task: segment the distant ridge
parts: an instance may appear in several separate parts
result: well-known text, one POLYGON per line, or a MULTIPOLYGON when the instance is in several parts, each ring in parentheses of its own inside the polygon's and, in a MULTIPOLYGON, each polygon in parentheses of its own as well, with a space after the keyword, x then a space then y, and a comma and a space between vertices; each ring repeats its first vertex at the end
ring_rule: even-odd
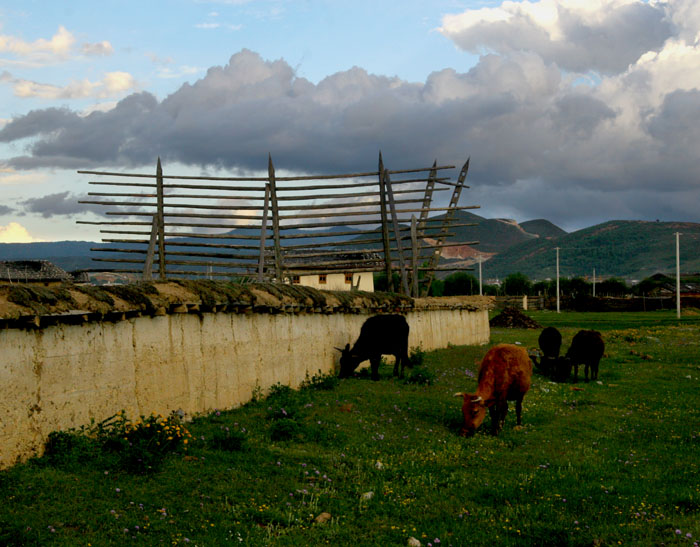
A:
MULTIPOLYGON (((675 232, 681 232, 681 270, 685 273, 700 272, 700 224, 682 222, 611 221, 569 233, 543 218, 520 223, 506 219, 487 219, 466 211, 456 213, 457 223, 472 223, 476 226, 454 227, 449 242, 481 241, 479 245, 462 245, 444 248, 442 265, 473 266, 478 258, 482 256, 484 278, 503 278, 511 273, 520 272, 535 280, 555 277, 555 247, 560 247, 560 274, 567 277, 578 276, 591 276, 595 267, 597 278, 620 277, 630 280, 638 280, 660 272, 670 274, 675 270, 675 232)), ((82 241, 61 241, 57 242, 0 244, 0 260, 18 260, 39 259, 48 260, 67 271, 80 269, 113 268, 111 263, 92 261, 92 257, 108 258, 112 253, 89 251, 105 244, 82 241)), ((316 242, 321 238, 310 237, 286 240, 289 245, 316 242)), ((348 235, 322 239, 327 242, 334 241, 341 247, 344 241, 359 236, 348 235)), ((238 234, 253 234, 255 229, 241 228, 230 233, 232 242, 238 234)), ((338 231, 352 231, 348 226, 338 231)), ((367 247, 381 248, 381 243, 367 247)), ((313 232, 297 230, 307 235, 313 232)), ((190 241, 189 237, 179 241, 190 241)))

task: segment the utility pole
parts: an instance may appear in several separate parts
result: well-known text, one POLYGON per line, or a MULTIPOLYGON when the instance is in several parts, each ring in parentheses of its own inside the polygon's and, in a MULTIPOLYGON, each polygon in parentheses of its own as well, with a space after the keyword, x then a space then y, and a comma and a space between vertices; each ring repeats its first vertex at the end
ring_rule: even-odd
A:
POLYGON ((679 239, 680 233, 676 232, 675 234, 676 238, 676 304, 677 318, 680 319, 681 317, 681 311, 680 288, 680 270, 679 247, 679 239))
POLYGON ((596 295, 596 275, 595 268, 593 268, 593 293, 592 295, 595 299, 596 295))
POLYGON ((482 282, 482 257, 479 253, 478 257, 479 271, 479 295, 481 296, 483 295, 482 282))
POLYGON ((560 293, 559 270, 559 252, 560 248, 556 247, 556 291, 557 295, 556 296, 556 309, 557 313, 560 313, 560 293))

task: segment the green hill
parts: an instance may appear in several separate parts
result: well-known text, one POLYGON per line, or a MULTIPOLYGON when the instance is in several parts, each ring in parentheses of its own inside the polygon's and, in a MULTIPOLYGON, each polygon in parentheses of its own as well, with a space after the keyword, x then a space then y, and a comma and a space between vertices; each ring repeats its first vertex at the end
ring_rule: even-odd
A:
POLYGON ((483 265, 484 276, 488 278, 502 278, 511 273, 520 272, 533 279, 555 278, 556 268, 556 247, 560 248, 560 275, 564 277, 581 276, 591 276, 595 267, 597 277, 604 278, 613 276, 639 280, 659 272, 675 273, 675 232, 681 232, 680 246, 681 272, 700 272, 700 224, 675 222, 610 221, 605 223, 563 235, 554 239, 536 239, 514 246, 494 257, 483 265))

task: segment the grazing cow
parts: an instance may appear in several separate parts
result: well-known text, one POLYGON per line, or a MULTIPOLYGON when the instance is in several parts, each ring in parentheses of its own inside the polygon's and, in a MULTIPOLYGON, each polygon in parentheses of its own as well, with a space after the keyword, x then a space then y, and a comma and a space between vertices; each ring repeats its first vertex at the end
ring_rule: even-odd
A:
POLYGON ((574 370, 574 382, 578 381, 578 366, 581 364, 585 365, 584 371, 585 377, 585 381, 588 382, 589 368, 591 372, 591 380, 597 380, 598 376, 599 363, 604 353, 604 342, 600 333, 593 330, 580 330, 574 337, 564 359, 568 364, 569 367, 573 366, 574 370))
POLYGON ((409 327, 404 316, 398 315, 379 315, 368 318, 361 327, 360 335, 352 348, 348 343, 344 349, 337 348, 341 353, 339 378, 345 378, 351 376, 360 363, 369 359, 371 364, 371 374, 373 380, 379 380, 379 374, 378 370, 382 355, 388 354, 393 355, 396 359, 393 372, 394 376, 399 375, 399 363, 400 365, 400 377, 404 377, 404 365, 409 364, 408 353, 408 343, 409 327))
POLYGON ((464 436, 471 436, 483 422, 487 408, 490 410, 492 434, 497 435, 503 426, 508 408, 508 401, 513 399, 516 403, 516 423, 521 426, 522 400, 530 386, 532 370, 532 363, 526 350, 519 346, 508 344, 500 344, 491 348, 484 357, 479 370, 478 387, 475 394, 459 393, 454 394, 463 398, 462 410, 464 418, 464 423, 460 434, 464 436))
POLYGON ((538 340, 542 355, 538 363, 536 356, 531 356, 532 360, 539 371, 546 376, 552 378, 555 374, 556 369, 562 342, 562 337, 559 331, 553 327, 546 327, 541 333, 538 340))

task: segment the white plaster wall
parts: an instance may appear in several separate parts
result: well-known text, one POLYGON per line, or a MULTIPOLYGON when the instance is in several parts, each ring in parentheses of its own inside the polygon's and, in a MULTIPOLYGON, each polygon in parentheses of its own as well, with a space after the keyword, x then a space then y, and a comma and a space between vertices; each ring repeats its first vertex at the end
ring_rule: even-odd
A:
MULTIPOLYGON (((100 421, 123 409, 132 417, 153 412, 165 414, 180 409, 190 414, 220 408, 230 408, 248 402, 257 386, 264 391, 277 382, 296 387, 310 374, 334 372, 340 354, 333 348, 354 342, 367 315, 339 314, 240 314, 212 313, 202 315, 180 314, 132 319, 115 323, 88 323, 80 326, 60 325, 38 330, 0 330, 0 380, 4 397, 0 399, 0 469, 40 451, 50 431, 87 425, 93 419, 100 421)), ((406 314, 410 327, 409 346, 429 350, 454 345, 483 344, 490 340, 487 311, 456 310, 417 310, 406 314)))
MULTIPOLYGON (((321 290, 344 291, 351 290, 351 284, 345 282, 345 273, 328 273, 325 285, 319 282, 319 275, 300 275, 300 285, 307 286, 321 290)), ((357 285, 359 280, 359 284, 358 291, 374 292, 373 272, 365 272, 363 273, 353 273, 353 285, 357 285)))

